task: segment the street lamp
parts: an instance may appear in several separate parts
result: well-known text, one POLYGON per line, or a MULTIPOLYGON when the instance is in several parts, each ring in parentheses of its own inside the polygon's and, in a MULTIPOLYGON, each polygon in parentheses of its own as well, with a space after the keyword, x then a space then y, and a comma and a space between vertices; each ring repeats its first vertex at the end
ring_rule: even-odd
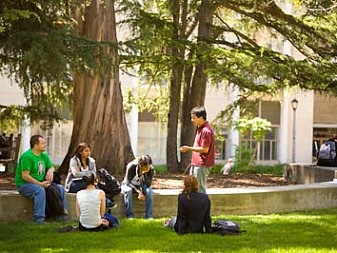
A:
POLYGON ((293 111, 293 134, 292 157, 292 163, 295 163, 295 159, 296 137, 296 110, 298 106, 298 101, 296 98, 292 100, 291 103, 293 111))

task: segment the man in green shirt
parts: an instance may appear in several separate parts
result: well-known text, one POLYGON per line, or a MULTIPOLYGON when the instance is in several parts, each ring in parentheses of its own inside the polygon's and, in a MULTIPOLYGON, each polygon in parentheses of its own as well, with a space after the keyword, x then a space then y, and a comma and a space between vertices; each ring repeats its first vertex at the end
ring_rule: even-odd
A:
MULTIPOLYGON (((45 189, 51 185, 53 180, 54 170, 52 163, 47 153, 45 152, 46 142, 43 136, 39 135, 33 135, 30 140, 30 149, 21 155, 16 171, 15 182, 18 190, 20 194, 26 197, 32 198, 34 202, 34 222, 38 224, 46 224, 45 219, 46 197, 45 189)), ((65 211, 67 211, 66 193, 63 186, 59 184, 54 184, 60 191, 65 211)))

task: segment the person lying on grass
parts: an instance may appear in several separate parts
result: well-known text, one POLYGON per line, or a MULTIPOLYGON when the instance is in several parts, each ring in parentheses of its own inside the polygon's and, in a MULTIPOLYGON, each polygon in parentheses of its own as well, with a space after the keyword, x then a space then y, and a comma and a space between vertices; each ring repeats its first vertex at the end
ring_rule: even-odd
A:
POLYGON ((184 177, 184 188, 182 193, 178 197, 178 208, 177 217, 174 217, 170 220, 165 220, 164 225, 168 227, 173 227, 178 234, 212 232, 211 226, 210 207, 210 200, 207 194, 198 192, 199 185, 198 181, 196 177, 192 175, 184 177))

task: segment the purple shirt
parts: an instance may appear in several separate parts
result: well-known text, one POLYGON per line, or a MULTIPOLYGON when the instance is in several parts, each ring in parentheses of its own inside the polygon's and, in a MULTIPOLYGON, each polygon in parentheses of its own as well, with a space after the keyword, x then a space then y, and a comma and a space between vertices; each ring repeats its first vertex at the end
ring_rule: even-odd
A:
POLYGON ((207 147, 209 148, 208 153, 201 153, 193 151, 192 152, 192 165, 200 166, 211 167, 214 165, 215 152, 214 141, 215 143, 214 135, 214 131, 211 125, 210 125, 207 120, 204 124, 198 127, 196 136, 194 142, 194 147, 207 147))

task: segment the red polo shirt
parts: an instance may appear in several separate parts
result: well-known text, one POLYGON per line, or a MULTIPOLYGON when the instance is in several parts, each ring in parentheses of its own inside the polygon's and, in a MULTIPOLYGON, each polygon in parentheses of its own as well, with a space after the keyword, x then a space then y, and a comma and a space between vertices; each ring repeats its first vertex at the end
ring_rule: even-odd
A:
POLYGON ((210 167, 214 166, 215 150, 214 144, 215 140, 214 135, 214 131, 211 125, 210 125, 207 120, 204 124, 198 127, 194 142, 194 147, 208 147, 209 149, 208 153, 201 153, 193 151, 192 152, 192 165, 210 167))

